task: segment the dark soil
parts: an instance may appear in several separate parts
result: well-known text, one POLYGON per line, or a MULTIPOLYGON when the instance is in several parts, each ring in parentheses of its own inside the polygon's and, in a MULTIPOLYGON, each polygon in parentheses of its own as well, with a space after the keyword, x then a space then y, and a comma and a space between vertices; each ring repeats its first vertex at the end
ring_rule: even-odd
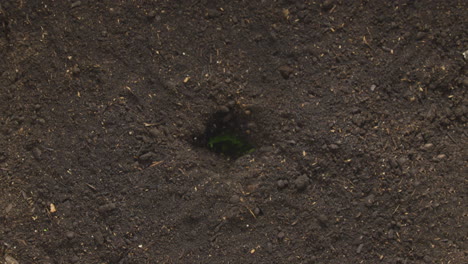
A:
POLYGON ((328 263, 467 263, 467 118, 468 57, 467 1, 410 0, 392 1, 359 1, 331 0, 321 1, 103 0, 99 1, 1 0, 0 7, 0 260, 6 263, 328 263), (211 151, 208 142, 213 123, 237 130, 255 149, 237 159, 211 151))

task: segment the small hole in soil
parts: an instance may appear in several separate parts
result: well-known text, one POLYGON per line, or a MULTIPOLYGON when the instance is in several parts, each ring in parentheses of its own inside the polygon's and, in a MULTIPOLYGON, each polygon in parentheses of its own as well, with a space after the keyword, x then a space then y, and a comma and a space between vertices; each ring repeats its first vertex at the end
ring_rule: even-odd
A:
POLYGON ((250 141, 249 136, 250 131, 248 127, 247 117, 232 110, 230 111, 219 111, 214 114, 207 123, 204 133, 200 136, 193 137, 198 145, 205 147, 212 151, 228 158, 229 159, 235 159, 252 152, 256 149, 250 141))

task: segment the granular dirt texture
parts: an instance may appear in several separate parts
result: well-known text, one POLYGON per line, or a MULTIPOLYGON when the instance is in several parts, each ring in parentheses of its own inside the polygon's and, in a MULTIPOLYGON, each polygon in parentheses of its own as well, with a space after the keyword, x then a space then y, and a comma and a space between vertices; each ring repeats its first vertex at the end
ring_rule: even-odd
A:
MULTIPOLYGON (((293 1, 287 0, 230 1, 196 0, 102 0, 98 1, 4 0, 0 2, 0 263, 19 264, 102 263, 114 264, 147 263, 442 263, 467 264, 467 96, 468 76, 467 1, 405 0, 394 1, 360 0, 293 1), (205 135, 214 114, 221 113, 227 125, 235 112, 235 128, 254 147, 231 158, 210 149, 205 135)), ((211 140, 212 145, 222 141, 237 146, 236 138, 211 140)))

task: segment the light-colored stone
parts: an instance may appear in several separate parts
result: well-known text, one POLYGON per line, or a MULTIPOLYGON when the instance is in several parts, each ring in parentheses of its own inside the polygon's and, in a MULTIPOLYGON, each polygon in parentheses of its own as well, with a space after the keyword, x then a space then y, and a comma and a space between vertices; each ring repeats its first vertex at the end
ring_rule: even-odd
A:
POLYGON ((14 258, 8 255, 5 255, 5 263, 8 264, 19 264, 19 262, 14 258))

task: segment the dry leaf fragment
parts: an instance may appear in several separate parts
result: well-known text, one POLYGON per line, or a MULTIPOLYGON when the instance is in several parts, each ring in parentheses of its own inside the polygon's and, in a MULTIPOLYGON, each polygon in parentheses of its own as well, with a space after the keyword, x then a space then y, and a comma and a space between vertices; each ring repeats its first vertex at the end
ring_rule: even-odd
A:
POLYGON ((153 167, 158 165, 162 163, 164 161, 154 161, 154 163, 153 161, 149 167, 153 167))
POLYGON ((55 213, 57 211, 55 206, 52 202, 50 205, 50 213, 55 213))
POLYGON ((154 123, 143 123, 145 127, 157 126, 156 125, 158 124, 154 123))
POLYGON ((287 9, 283 9, 282 12, 284 17, 288 20, 289 20, 290 16, 290 11, 287 9))

